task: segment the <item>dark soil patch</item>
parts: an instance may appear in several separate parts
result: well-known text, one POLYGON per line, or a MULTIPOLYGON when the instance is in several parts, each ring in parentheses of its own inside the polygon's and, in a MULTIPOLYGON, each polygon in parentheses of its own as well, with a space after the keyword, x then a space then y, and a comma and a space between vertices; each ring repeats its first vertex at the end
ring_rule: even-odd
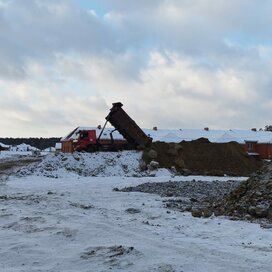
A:
POLYGON ((5 181, 6 177, 9 175, 14 171, 19 169, 26 165, 42 161, 42 158, 40 157, 30 157, 26 158, 19 158, 14 159, 0 160, 0 179, 1 181, 3 176, 5 181))
POLYGON ((29 164, 42 161, 42 158, 38 157, 29 157, 31 158, 26 158, 10 160, 0 160, 0 172, 5 172, 3 171, 9 170, 13 168, 21 167, 29 164))

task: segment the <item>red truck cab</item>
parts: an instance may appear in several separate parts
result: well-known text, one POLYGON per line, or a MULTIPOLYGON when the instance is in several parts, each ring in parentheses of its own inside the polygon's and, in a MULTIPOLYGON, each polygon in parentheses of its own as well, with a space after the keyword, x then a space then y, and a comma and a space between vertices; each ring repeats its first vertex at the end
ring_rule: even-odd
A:
POLYGON ((96 130, 81 130, 77 132, 78 137, 74 140, 73 141, 74 150, 77 151, 86 151, 91 152, 96 150, 97 140, 96 134, 96 130))

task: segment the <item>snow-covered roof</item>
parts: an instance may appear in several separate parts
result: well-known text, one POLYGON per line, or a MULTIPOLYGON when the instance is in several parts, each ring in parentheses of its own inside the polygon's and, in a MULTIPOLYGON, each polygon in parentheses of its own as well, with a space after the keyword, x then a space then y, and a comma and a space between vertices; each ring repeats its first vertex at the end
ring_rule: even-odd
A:
POLYGON ((211 142, 216 142, 218 138, 219 138, 226 132, 222 130, 214 130, 186 129, 180 129, 176 130, 164 129, 159 129, 155 130, 149 129, 144 129, 144 132, 148 135, 153 138, 153 141, 162 141, 171 142, 190 141, 195 140, 201 138, 206 138, 211 142))
POLYGON ((224 143, 234 141, 242 144, 246 141, 255 141, 259 143, 272 143, 272 132, 268 131, 263 131, 241 130, 214 130, 208 129, 210 130, 200 129, 182 129, 176 130, 160 129, 154 130, 148 129, 144 129, 146 134, 153 138, 153 141, 178 142, 183 141, 188 141, 195 140, 201 138, 207 138, 211 142, 220 143, 224 143))
POLYGON ((4 148, 9 148, 11 146, 7 145, 6 145, 0 142, 0 146, 4 148))
POLYGON ((13 151, 30 151, 39 150, 39 149, 30 145, 23 143, 22 144, 16 145, 11 147, 10 150, 13 151))
MULTIPOLYGON (((182 141, 189 141, 196 140, 200 138, 207 138, 210 142, 219 143, 224 143, 234 141, 242 144, 246 141, 255 141, 259 143, 272 143, 272 132, 268 131, 237 130, 217 130, 207 129, 209 130, 201 129, 159 129, 155 130, 151 129, 143 129, 143 131, 155 141, 174 142, 178 143, 182 141)), ((78 127, 71 132, 66 136, 61 139, 61 141, 69 140, 77 138, 76 133, 80 130, 96 130, 97 138, 102 130, 97 128, 91 127, 78 127)), ((114 128, 110 127, 105 129, 100 139, 110 139, 110 133, 114 128)), ((121 136, 117 130, 113 134, 113 139, 123 139, 122 134, 121 136)))
MULTIPOLYGON (((77 133, 81 130, 95 130, 96 132, 96 136, 97 138, 100 134, 102 130, 102 129, 97 128, 93 127, 78 127, 72 131, 67 135, 62 138, 61 137, 61 141, 65 141, 74 139, 78 138, 78 137, 77 133)), ((101 134, 101 139, 110 139, 110 132, 111 132, 115 129, 111 127, 106 127, 108 128, 105 128, 102 135, 101 134)), ((122 139, 124 139, 122 135, 117 131, 114 131, 113 134, 113 138, 117 140, 122 139)))
POLYGON ((260 143, 272 143, 272 132, 270 131, 261 131, 243 130, 230 130, 230 134, 234 136, 233 137, 237 138, 237 142, 242 143, 243 143, 246 141, 254 141, 260 143))

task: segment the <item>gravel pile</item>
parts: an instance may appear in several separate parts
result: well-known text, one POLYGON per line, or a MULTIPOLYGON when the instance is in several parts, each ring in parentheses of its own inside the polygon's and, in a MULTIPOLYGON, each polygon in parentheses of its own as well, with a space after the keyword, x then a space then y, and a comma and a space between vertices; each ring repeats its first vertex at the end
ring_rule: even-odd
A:
POLYGON ((132 187, 128 187, 120 189, 114 189, 115 191, 130 192, 142 192, 146 193, 157 194, 163 197, 168 197, 164 200, 166 208, 172 208, 182 211, 190 211, 194 217, 208 217, 212 215, 221 216, 219 215, 227 216, 234 220, 240 220, 238 219, 248 220, 252 222, 259 222, 264 227, 272 227, 272 162, 266 162, 262 169, 255 173, 248 179, 242 182, 229 180, 227 181, 198 181, 194 180, 190 181, 155 183, 147 183, 132 187))
POLYGON ((231 180, 225 181, 207 181, 194 180, 190 181, 173 181, 154 183, 156 182, 141 184, 137 186, 133 187, 128 187, 120 189, 116 188, 113 190, 124 192, 140 192, 160 195, 161 197, 165 197, 168 199, 164 199, 165 207, 175 209, 181 211, 190 211, 195 212, 200 209, 202 210, 206 210, 206 207, 213 201, 221 199, 240 184, 240 182, 231 180))
POLYGON ((272 162, 265 164, 262 170, 253 175, 247 180, 243 182, 234 190, 224 198, 220 200, 211 203, 209 208, 217 215, 225 215, 249 220, 260 219, 265 219, 272 222, 272 162))

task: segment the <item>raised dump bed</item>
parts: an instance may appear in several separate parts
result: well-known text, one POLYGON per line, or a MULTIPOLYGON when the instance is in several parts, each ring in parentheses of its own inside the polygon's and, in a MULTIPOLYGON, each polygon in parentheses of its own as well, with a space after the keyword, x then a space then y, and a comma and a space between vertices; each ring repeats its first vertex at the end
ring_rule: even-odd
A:
POLYGON ((133 145, 135 148, 139 148, 139 147, 143 148, 150 145, 152 141, 152 138, 148 137, 144 132, 135 122, 122 108, 123 104, 120 102, 116 102, 118 103, 113 103, 113 107, 110 110, 110 112, 106 118, 106 120, 110 122, 113 127, 115 127, 122 136, 127 140, 129 144, 133 145))

